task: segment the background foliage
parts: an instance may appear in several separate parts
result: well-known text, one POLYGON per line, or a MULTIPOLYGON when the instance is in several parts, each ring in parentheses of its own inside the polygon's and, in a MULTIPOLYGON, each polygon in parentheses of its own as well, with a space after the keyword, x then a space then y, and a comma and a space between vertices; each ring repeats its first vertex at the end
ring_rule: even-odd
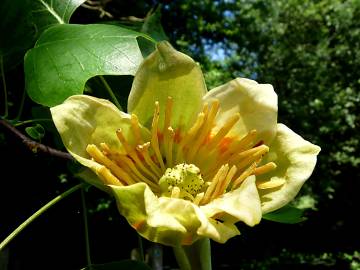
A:
MULTIPOLYGON (((161 1, 161 23, 170 41, 178 49, 190 55, 201 64, 209 89, 238 76, 249 77, 263 83, 272 83, 279 97, 279 120, 322 148, 316 170, 305 186, 295 204, 306 209, 306 222, 294 225, 277 224, 265 221, 254 228, 239 227, 243 236, 232 239, 225 245, 213 244, 214 269, 360 269, 360 245, 358 213, 358 196, 360 173, 359 141, 360 107, 360 0, 276 0, 272 1, 246 0, 193 1, 187 0, 161 1)), ((4 238, 19 223, 59 192, 77 183, 72 174, 75 164, 39 153, 30 153, 14 135, 1 127, 0 134, 0 150, 3 157, 0 196, 0 239, 4 238)), ((34 267, 38 269, 79 269, 85 265, 80 196, 74 195, 55 207, 28 228, 12 243, 0 262, 8 265, 8 269, 22 269, 34 267)), ((25 85, 22 60, 27 49, 32 48, 43 29, 57 21, 34 19, 34 1, 23 1, 23 5, 15 5, 16 1, 5 0, 0 6, 2 18, 0 52, 8 94, 9 119, 27 120, 36 118, 49 119, 48 109, 33 102, 25 96, 23 109, 19 111, 25 85), (21 14, 21 20, 14 24, 15 14, 21 14)), ((129 258, 130 250, 137 247, 137 237, 105 195, 93 188, 87 191, 92 257, 95 264, 129 258)), ((146 21, 142 20, 159 1, 113 1, 101 1, 95 6, 87 2, 78 8, 82 1, 76 1, 71 12, 64 17, 72 23, 116 22, 136 30, 141 30, 160 40, 164 34, 155 24, 160 20, 159 14, 146 21)), ((132 76, 107 77, 109 84, 115 86, 123 108, 131 84, 132 76)), ((35 139, 55 148, 63 149, 50 121, 41 121, 43 135, 35 139)), ((175 266, 170 250, 164 249, 165 266, 175 266)), ((24 128, 33 126, 25 123, 17 127, 24 132, 24 128)), ((139 43, 143 54, 147 54, 146 45, 139 43)), ((98 81, 91 79, 86 85, 98 85, 98 81)), ((1 96, 0 109, 3 114, 5 105, 1 96)))

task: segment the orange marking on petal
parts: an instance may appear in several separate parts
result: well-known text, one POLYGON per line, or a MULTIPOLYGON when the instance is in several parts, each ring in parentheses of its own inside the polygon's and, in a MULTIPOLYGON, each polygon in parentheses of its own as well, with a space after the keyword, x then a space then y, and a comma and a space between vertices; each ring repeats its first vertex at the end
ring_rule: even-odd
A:
POLYGON ((192 235, 188 235, 184 237, 182 241, 182 245, 191 245, 193 241, 193 239, 192 235))
POLYGON ((233 142, 233 139, 228 137, 224 137, 226 138, 223 138, 220 142, 218 146, 219 148, 220 153, 224 153, 225 152, 229 149, 229 145, 233 142))
POLYGON ((137 151, 137 155, 140 160, 140 161, 144 162, 145 160, 145 159, 143 155, 144 154, 139 151, 137 151))
POLYGON ((180 129, 178 127, 175 131, 174 142, 178 144, 179 144, 182 138, 180 129))
POLYGON ((142 228, 145 223, 145 220, 141 220, 143 221, 136 222, 130 225, 134 228, 134 229, 139 230, 142 228))
POLYGON ((163 140, 164 137, 163 132, 162 134, 159 130, 157 133, 157 135, 159 142, 163 140))
POLYGON ((209 133, 208 136, 207 135, 203 143, 202 144, 202 145, 206 145, 207 144, 211 141, 214 136, 213 135, 209 133))

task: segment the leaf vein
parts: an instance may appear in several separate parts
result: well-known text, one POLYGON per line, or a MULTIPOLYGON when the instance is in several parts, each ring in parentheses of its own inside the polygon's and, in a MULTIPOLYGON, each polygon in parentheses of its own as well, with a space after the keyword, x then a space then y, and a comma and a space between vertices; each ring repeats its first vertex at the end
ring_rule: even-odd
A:
POLYGON ((64 24, 65 23, 62 19, 56 12, 53 8, 52 1, 50 2, 50 6, 43 0, 38 0, 46 9, 48 11, 53 15, 60 24, 64 24))

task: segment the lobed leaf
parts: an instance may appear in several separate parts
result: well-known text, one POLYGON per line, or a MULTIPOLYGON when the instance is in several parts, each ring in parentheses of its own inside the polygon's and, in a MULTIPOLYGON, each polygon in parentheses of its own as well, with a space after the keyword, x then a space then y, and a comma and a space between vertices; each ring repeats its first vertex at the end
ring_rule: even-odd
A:
POLYGON ((28 51, 25 57, 25 80, 27 92, 31 99, 40 104, 47 106, 54 106, 60 104, 69 96, 83 93, 85 84, 88 79, 97 75, 134 75, 139 65, 143 59, 136 38, 143 34, 113 25, 102 25, 98 24, 88 25, 81 25, 61 24, 50 28, 41 35, 34 48, 28 51))

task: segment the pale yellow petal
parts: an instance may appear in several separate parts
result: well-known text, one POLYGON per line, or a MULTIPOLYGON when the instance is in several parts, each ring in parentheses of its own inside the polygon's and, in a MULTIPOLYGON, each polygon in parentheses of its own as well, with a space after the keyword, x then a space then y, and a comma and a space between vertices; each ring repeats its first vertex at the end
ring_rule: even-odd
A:
MULTIPOLYGON (((103 166, 92 160, 86 151, 87 145, 94 144, 98 146, 102 143, 106 143, 110 148, 123 153, 123 148, 116 135, 116 130, 121 129, 124 136, 126 137, 130 144, 134 142, 134 138, 131 127, 131 121, 129 115, 117 109, 117 107, 107 100, 85 95, 70 96, 63 104, 51 108, 52 118, 66 148, 73 157, 83 165, 90 168, 97 173, 103 166)), ((148 140, 150 137, 149 131, 140 126, 142 137, 148 140)))
POLYGON ((158 43, 155 51, 145 59, 139 68, 135 76, 128 101, 128 111, 137 115, 139 119, 146 127, 150 127, 154 111, 154 105, 157 100, 160 105, 160 114, 159 127, 162 128, 164 117, 165 106, 169 97, 173 99, 172 116, 170 124, 174 129, 181 125, 186 127, 190 126, 202 107, 202 98, 206 91, 203 75, 198 64, 188 56, 175 50, 168 42, 164 41, 158 43))
POLYGON ((232 129, 229 134, 244 136, 253 129, 257 130, 258 134, 258 139, 263 141, 265 144, 269 144, 276 134, 277 114, 277 96, 273 89, 272 85, 268 84, 259 84, 255 81, 242 78, 237 78, 208 92, 203 98, 204 102, 216 99, 220 100, 220 110, 216 120, 217 124, 214 131, 218 130, 228 119, 237 113, 240 113, 240 119, 232 129))
POLYGON ((259 190, 262 203, 262 209, 263 213, 267 213, 279 209, 291 201, 297 194, 304 183, 310 176, 316 164, 317 156, 321 148, 305 140, 300 136, 295 133, 283 124, 278 124, 277 133, 275 138, 270 146, 270 151, 265 157, 264 162, 269 162, 273 161, 277 166, 277 168, 271 172, 258 177, 259 181, 263 186, 259 190), (265 183, 270 180, 269 184, 265 183))
POLYGON ((200 238, 207 237, 221 243, 225 242, 230 238, 240 233, 232 222, 219 222, 206 216, 204 212, 196 205, 189 201, 181 199, 162 197, 158 198, 145 183, 139 183, 129 186, 110 186, 116 199, 119 211, 127 220, 132 227, 141 235, 148 240, 166 245, 174 246, 181 245, 190 245, 200 238))
POLYGON ((250 226, 254 226, 260 222, 262 214, 261 211, 261 207, 259 195, 255 183, 255 176, 250 176, 242 183, 240 187, 230 192, 226 193, 222 196, 199 208, 209 217, 212 217, 218 215, 216 214, 221 214, 221 217, 225 220, 240 221, 250 226))

